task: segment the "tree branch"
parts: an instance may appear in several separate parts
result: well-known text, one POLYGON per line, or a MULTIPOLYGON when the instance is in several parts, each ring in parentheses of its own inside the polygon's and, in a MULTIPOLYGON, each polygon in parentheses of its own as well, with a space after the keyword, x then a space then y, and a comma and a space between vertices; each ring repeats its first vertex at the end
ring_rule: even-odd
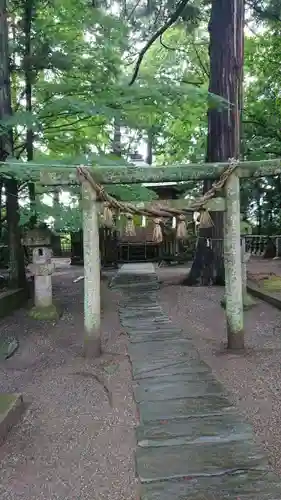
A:
POLYGON ((15 155, 16 159, 19 159, 22 154, 25 150, 27 146, 27 144, 25 143, 23 144, 22 145, 17 147, 16 149, 15 147, 15 150, 19 149, 19 150, 15 155))
MULTIPOLYGON (((163 40, 163 34, 162 34, 159 39, 160 43, 166 50, 175 51, 179 51, 187 55, 189 55, 189 52, 183 48, 182 47, 172 46, 168 46, 163 40)), ((204 42, 202 43, 197 43, 193 42, 192 45, 193 46, 197 45, 198 46, 204 46, 208 45, 208 44, 204 42)))
POLYGON ((199 64, 202 70, 204 75, 205 75, 209 80, 210 76, 209 72, 205 66, 197 49, 195 46, 195 44, 193 44, 193 47, 199 64))
MULTIPOLYGON (((84 121, 92 119, 90 118, 95 118, 91 115, 89 116, 82 117, 74 121, 69 123, 65 122, 64 124, 47 126, 45 128, 43 125, 43 128, 44 132, 57 129, 63 129, 63 130, 68 127, 72 127, 73 125, 77 125, 81 122, 84 121)), ((77 129, 75 127, 70 130, 76 131, 75 130, 77 129)), ((98 124, 94 126, 100 126, 100 124, 98 124)), ((92 123, 91 126, 92 127, 93 127, 92 123)), ((81 128, 83 127, 78 127, 81 128)))
POLYGON ((127 17, 127 21, 129 21, 133 16, 135 12, 141 1, 142 0, 137 0, 136 4, 134 6, 131 11, 128 15, 127 17))
POLYGON ((254 0, 252 1, 248 1, 250 0, 246 1, 246 5, 247 5, 253 9, 262 19, 266 19, 270 21, 274 21, 281 22, 281 18, 279 15, 268 8, 263 10, 260 6, 259 8, 258 2, 254 0))
POLYGON ((242 121, 243 124, 256 125, 254 126, 259 127, 269 131, 269 134, 262 134, 266 137, 276 137, 280 142, 281 138, 281 135, 279 131, 269 124, 265 122, 262 122, 257 120, 253 120, 249 119, 249 120, 246 119, 242 121), (270 131, 271 129, 271 133, 270 131))
POLYGON ((183 12, 189 1, 190 0, 181 0, 178 5, 175 11, 171 16, 167 22, 158 30, 154 34, 146 44, 140 52, 138 58, 133 74, 131 81, 130 80, 129 86, 133 85, 138 75, 141 64, 144 57, 146 53, 156 40, 161 36, 176 22, 183 12))

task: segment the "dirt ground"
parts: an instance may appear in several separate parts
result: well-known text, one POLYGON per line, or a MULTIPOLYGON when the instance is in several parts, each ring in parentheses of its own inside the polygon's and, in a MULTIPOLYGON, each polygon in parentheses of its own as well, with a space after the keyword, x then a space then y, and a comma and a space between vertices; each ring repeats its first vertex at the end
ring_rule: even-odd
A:
MULTIPOLYGON (((268 453, 270 462, 277 473, 281 476, 281 334, 281 312, 267 304, 257 301, 257 305, 245 314, 246 350, 245 354, 230 354, 225 351, 226 332, 224 312, 220 306, 220 300, 223 295, 223 289, 211 287, 184 287, 177 284, 183 275, 184 269, 159 268, 157 272, 162 283, 158 296, 162 306, 174 322, 183 329, 183 334, 192 339, 202 358, 211 368, 214 374, 228 390, 231 398, 237 405, 240 410, 252 424, 258 441, 262 442, 268 453)), ((258 270, 256 262, 254 270, 258 270)))
POLYGON ((25 309, 0 322, 1 333, 16 334, 20 340, 20 348, 12 358, 0 364, 0 391, 14 391, 23 393, 28 406, 21 423, 12 430, 6 442, 0 449, 0 466, 1 470, 0 493, 1 500, 66 500, 104 500, 131 500, 136 498, 136 485, 134 464, 135 434, 135 409, 132 396, 130 364, 126 355, 126 336, 122 334, 117 311, 118 293, 107 288, 107 282, 102 282, 103 317, 102 326, 102 337, 104 353, 101 359, 95 362, 81 358, 83 323, 83 280, 73 285, 73 279, 81 274, 81 269, 74 270, 62 269, 54 278, 54 292, 64 310, 63 316, 57 324, 37 323, 27 317, 25 309))
POLYGON ((258 276, 261 274, 275 274, 279 276, 281 276, 281 259, 265 259, 257 257, 252 256, 247 266, 247 268, 251 274, 258 276))
MULTIPOLYGON (((59 300, 64 311, 61 320, 55 324, 34 322, 23 309, 0 322, 1 333, 16 335, 20 338, 20 348, 12 358, 0 364, 0 391, 22 392, 28 406, 21 423, 12 430, 6 442, 0 449, 0 466, 1 470, 0 499, 7 500, 134 500, 138 497, 134 465, 136 411, 132 395, 130 364, 126 355, 128 338, 122 332, 117 311, 120 294, 107 287, 107 281, 102 281, 103 322, 102 327, 103 356, 98 361, 87 361, 81 357, 83 322, 83 281, 74 284, 73 279, 82 274, 83 269, 69 268, 67 264, 54 275, 54 294, 59 300)), ((222 345, 226 339, 224 313, 219 304, 223 290, 214 288, 187 288, 175 284, 183 275, 183 269, 159 268, 157 272, 162 282, 158 295, 160 302, 175 324, 182 327, 184 335, 191 337, 201 356, 211 367, 215 375, 228 389, 239 409, 253 425, 257 438, 264 444, 274 469, 281 475, 281 312, 264 303, 257 302, 257 306, 246 314, 246 352, 242 355, 227 354, 222 345)))

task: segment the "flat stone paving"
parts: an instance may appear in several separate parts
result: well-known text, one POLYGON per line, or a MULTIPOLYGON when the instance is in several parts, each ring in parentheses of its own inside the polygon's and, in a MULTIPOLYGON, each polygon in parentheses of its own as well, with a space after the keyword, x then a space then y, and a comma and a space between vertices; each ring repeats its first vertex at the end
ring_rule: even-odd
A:
POLYGON ((180 330, 173 325, 157 302, 156 292, 159 285, 153 264, 126 265, 120 269, 113 281, 113 285, 123 291, 123 300, 119 310, 121 322, 130 339, 129 353, 132 365, 135 400, 138 406, 140 422, 136 432, 137 436, 136 466, 141 485, 141 500, 281 500, 281 480, 268 470, 267 460, 262 450, 254 441, 251 427, 243 421, 231 403, 221 384, 215 380, 208 366, 202 362, 187 335, 183 337, 180 330))

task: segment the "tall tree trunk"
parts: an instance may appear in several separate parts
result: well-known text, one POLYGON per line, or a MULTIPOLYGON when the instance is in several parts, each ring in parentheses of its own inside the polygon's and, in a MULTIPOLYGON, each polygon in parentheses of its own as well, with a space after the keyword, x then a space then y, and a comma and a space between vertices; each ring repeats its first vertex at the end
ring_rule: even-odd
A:
POLYGON ((151 130, 148 131, 147 146, 147 153, 146 162, 148 165, 152 165, 153 161, 153 131, 151 130))
MULTIPOLYGON (((60 208, 60 190, 57 188, 56 188, 53 193, 53 206, 55 213, 59 214, 60 208)), ((55 219, 54 228, 56 232, 58 228, 58 225, 55 219)))
POLYGON ((26 283, 24 253, 21 243, 21 234, 19 224, 18 186, 18 182, 14 179, 11 179, 5 182, 6 196, 6 204, 7 216, 8 234, 9 256, 9 266, 10 270, 9 279, 9 286, 12 288, 18 288, 25 287, 26 283))
POLYGON ((0 179, 0 241, 2 238, 2 234, 3 220, 2 208, 3 199, 2 201, 3 190, 3 186, 4 184, 2 179, 0 179))
POLYGON ((62 255, 61 240, 60 228, 60 224, 58 223, 58 219, 60 212, 60 189, 56 188, 53 194, 53 199, 54 217, 55 221, 54 222, 53 246, 53 248, 54 256, 59 257, 63 256, 62 255))
MULTIPOLYGON (((27 113, 32 113, 32 95, 33 73, 31 62, 32 51, 31 40, 31 34, 34 5, 34 0, 26 0, 24 10, 24 28, 25 40, 24 63, 25 92, 26 108, 27 113)), ((30 221, 30 227, 34 227, 37 221, 36 206, 36 197, 35 186, 32 182, 28 184, 31 214, 30 221)), ((26 145, 27 161, 32 161, 34 156, 33 139, 33 130, 28 127, 26 134, 26 145)))
MULTIPOLYGON (((10 287, 20 287, 25 285, 25 271, 23 250, 21 244, 21 238, 19 224, 18 187, 18 182, 12 178, 5 182, 8 235, 10 270, 10 287)), ((4 120, 12 115, 10 82, 9 59, 8 24, 7 17, 8 17, 6 0, 0 0, 0 79, 1 83, 0 88, 0 120, 4 120)), ((13 154, 13 135, 11 127, 3 130, 0 139, 0 160, 5 161, 9 155, 13 154)))
MULTIPOLYGON (((0 90, 0 118, 2 122, 12 115, 11 101, 10 82, 9 59, 8 30, 7 14, 7 5, 6 0, 0 0, 0 83, 1 81, 0 90)), ((0 137, 0 149, 1 161, 5 161, 12 151, 12 130, 7 127, 6 129, 2 129, 0 137)))
POLYGON ((114 125, 114 133, 112 145, 112 151, 116 156, 121 157, 122 155, 121 133, 121 127, 120 122, 116 119, 115 118, 114 125))
MULTIPOLYGON (((112 151, 117 157, 121 158, 122 156, 122 144, 121 139, 122 141, 121 125, 119 120, 115 119, 114 122, 114 134, 112 144, 112 151)), ((116 212, 114 212, 113 219, 115 227, 116 227, 117 217, 116 212)))
POLYGON ((261 194, 262 196, 262 191, 259 180, 258 180, 256 184, 256 194, 257 214, 257 218, 258 234, 262 234, 262 226, 263 226, 262 222, 263 216, 262 203, 261 194))
MULTIPOLYGON (((244 47, 244 0, 212 0, 212 7, 209 25, 210 42, 209 46, 210 64, 210 74, 209 91, 223 98, 225 102, 221 106, 208 109, 208 129, 207 152, 206 158, 208 162, 222 162, 232 158, 238 158, 240 150, 241 130, 241 114, 242 92, 244 47)), ((214 224, 214 228, 201 229, 199 233, 199 242, 192 268, 188 277, 184 280, 184 284, 191 285, 197 284, 200 279, 204 278, 204 264, 210 264, 208 257, 207 262, 204 256, 207 247, 206 243, 208 238, 211 238, 212 256, 212 282, 216 284, 224 284, 223 244, 223 212, 215 212, 210 214, 214 224)), ((212 182, 204 181, 204 192, 208 191, 212 182)))

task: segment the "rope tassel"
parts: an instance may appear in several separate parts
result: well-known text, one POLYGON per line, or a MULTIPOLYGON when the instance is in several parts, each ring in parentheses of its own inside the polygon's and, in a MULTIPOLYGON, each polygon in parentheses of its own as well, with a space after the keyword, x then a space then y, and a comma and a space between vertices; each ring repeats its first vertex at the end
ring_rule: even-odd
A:
POLYGON ((155 243, 162 243, 163 239, 163 235, 161 225, 161 219, 157 218, 153 220, 154 224, 152 239, 155 243))
POLYGON ((180 215, 178 219, 178 221, 176 233, 176 238, 179 240, 185 240, 187 237, 187 227, 186 220, 184 215, 180 215))
POLYGON ((127 219, 124 232, 126 236, 134 236, 136 235, 135 226, 132 214, 128 214, 126 215, 127 219))
POLYGON ((114 224, 113 219, 113 213, 110 207, 108 202, 105 202, 104 205, 103 216, 103 220, 104 226, 109 227, 107 228, 112 228, 114 224))
POLYGON ((200 219, 199 228, 210 228, 214 226, 213 220, 212 219, 208 210, 206 210, 201 212, 200 219))

